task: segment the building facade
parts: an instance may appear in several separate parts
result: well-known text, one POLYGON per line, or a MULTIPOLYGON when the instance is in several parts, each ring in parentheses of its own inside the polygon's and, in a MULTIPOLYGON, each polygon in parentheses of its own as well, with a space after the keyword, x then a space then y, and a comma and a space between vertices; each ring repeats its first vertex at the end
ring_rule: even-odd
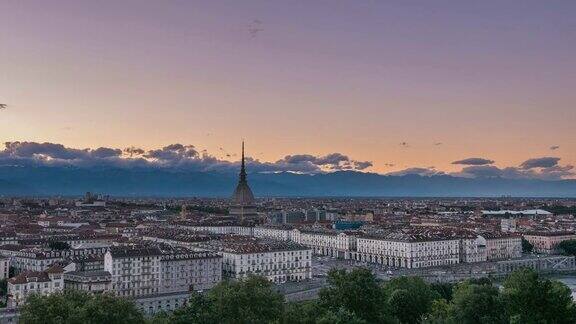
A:
POLYGON ((557 248, 558 244, 564 241, 576 239, 576 234, 572 232, 532 232, 524 234, 523 233, 523 237, 534 246, 534 252, 548 254, 552 254, 557 252, 557 248))

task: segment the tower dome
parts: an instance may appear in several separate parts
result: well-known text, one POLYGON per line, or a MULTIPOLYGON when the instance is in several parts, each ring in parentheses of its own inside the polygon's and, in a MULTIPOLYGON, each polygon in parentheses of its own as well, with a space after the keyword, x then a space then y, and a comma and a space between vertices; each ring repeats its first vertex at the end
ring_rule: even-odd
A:
POLYGON ((229 214, 236 217, 240 222, 249 221, 255 221, 258 216, 256 209, 254 196, 248 184, 245 165, 244 146, 244 142, 242 142, 242 153, 241 168, 238 183, 231 198, 231 204, 229 214))

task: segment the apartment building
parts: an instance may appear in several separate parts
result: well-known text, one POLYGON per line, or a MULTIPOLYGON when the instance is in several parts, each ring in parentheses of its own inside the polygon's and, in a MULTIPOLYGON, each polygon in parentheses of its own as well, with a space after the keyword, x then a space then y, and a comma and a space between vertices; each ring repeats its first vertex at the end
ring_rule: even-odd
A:
POLYGON ((328 256, 341 259, 349 259, 352 252, 356 250, 356 243, 357 239, 356 235, 330 230, 306 230, 294 229, 291 233, 291 240, 299 244, 303 245, 312 249, 313 254, 328 256))
POLYGON ((283 283, 289 281, 300 281, 312 278, 312 251, 310 248, 291 242, 266 239, 258 239, 250 237, 229 237, 220 241, 212 241, 205 244, 204 247, 217 252, 222 255, 222 270, 224 278, 241 279, 253 275, 260 275, 275 283, 283 283))
POLYGON ((357 242, 357 252, 351 254, 354 260, 380 264, 392 267, 413 268, 417 268, 450 265, 460 263, 460 240, 457 238, 449 238, 436 235, 396 233, 390 233, 374 236, 368 236, 358 237, 357 242))
POLYGON ((563 241, 576 239, 576 233, 572 232, 561 231, 553 232, 547 232, 541 231, 539 232, 530 232, 523 234, 523 237, 534 246, 534 251, 538 253, 551 254, 556 253, 558 244, 563 241))
POLYGON ((222 256, 215 253, 205 251, 205 252, 192 251, 181 248, 162 254, 160 260, 160 293, 189 292, 193 290, 200 291, 211 288, 221 281, 222 277, 222 256))
POLYGON ((161 268, 160 263, 162 252, 157 247, 114 246, 110 248, 104 258, 104 270, 111 274, 111 288, 113 292, 119 296, 135 297, 154 294, 158 294, 160 290, 160 274, 161 268))
POLYGON ((64 286, 63 276, 65 269, 58 265, 54 265, 45 271, 25 271, 7 280, 8 297, 8 307, 16 307, 22 305, 31 294, 35 294, 48 295, 63 290, 64 286))
POLYGON ((91 271, 72 271, 64 274, 64 285, 65 289, 70 289, 81 290, 96 294, 103 293, 110 290, 111 284, 111 275, 109 272, 100 270, 95 270, 91 271))
POLYGON ((488 233, 487 232, 480 235, 485 239, 486 243, 486 253, 488 261, 499 260, 503 260, 515 258, 518 258, 522 256, 522 247, 521 236, 517 234, 509 233, 498 233, 494 232, 488 233))

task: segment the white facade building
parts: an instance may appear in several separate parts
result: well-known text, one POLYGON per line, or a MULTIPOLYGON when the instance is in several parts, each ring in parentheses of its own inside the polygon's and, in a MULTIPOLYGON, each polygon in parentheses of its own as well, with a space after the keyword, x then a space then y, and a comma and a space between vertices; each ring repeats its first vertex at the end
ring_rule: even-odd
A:
POLYGON ((220 241, 214 241, 206 243, 204 247, 217 252, 222 255, 222 270, 224 278, 241 279, 253 275, 260 275, 275 283, 281 283, 289 281, 298 281, 312 279, 312 251, 307 247, 291 242, 272 240, 260 240, 255 238, 241 237, 230 237, 220 241))
POLYGON ((163 254, 160 260, 160 271, 161 275, 160 286, 160 293, 189 292, 193 290, 200 291, 212 288, 222 280, 222 257, 214 253, 208 252, 193 252, 187 250, 175 253, 163 254))
POLYGON ((397 233, 391 233, 381 237, 359 237, 357 240, 357 252, 353 254, 353 259, 360 261, 380 264, 392 267, 413 268, 419 268, 437 266, 451 265, 460 263, 460 239, 446 239, 409 235, 397 233))
POLYGON ((349 259, 351 252, 356 251, 357 237, 354 235, 350 235, 344 232, 328 231, 312 231, 293 229, 291 237, 292 241, 311 248, 314 254, 328 256, 341 259, 349 259))
POLYGON ((262 226, 258 226, 253 229, 253 236, 257 238, 266 238, 284 241, 292 240, 292 228, 278 227, 262 226))
POLYGON ((162 252, 157 248, 131 247, 123 247, 113 247, 105 254, 104 261, 104 270, 109 272, 112 276, 111 288, 117 296, 134 297, 156 294, 160 292, 160 263, 162 252))

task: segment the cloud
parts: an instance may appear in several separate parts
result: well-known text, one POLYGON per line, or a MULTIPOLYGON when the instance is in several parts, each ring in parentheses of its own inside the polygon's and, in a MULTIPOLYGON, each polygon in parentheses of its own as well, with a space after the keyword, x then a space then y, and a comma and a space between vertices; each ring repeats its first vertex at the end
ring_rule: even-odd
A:
POLYGON ((560 146, 556 145, 551 146, 549 149, 552 150, 556 150, 560 148, 560 146))
POLYGON ((564 166, 558 165, 559 158, 546 157, 544 158, 538 158, 530 159, 524 162, 518 167, 510 167, 500 168, 490 165, 477 165, 464 167, 460 172, 450 174, 454 176, 473 178, 495 178, 518 179, 562 180, 561 179, 573 178, 576 174, 572 165, 566 165, 564 166))
POLYGON ((524 161, 520 166, 523 169, 544 168, 548 168, 556 166, 560 160, 560 158, 556 157, 542 157, 540 158, 535 158, 524 161))
POLYGON ((122 154, 122 150, 103 147, 99 148, 91 151, 90 153, 92 157, 97 158, 103 158, 120 157, 122 154))
MULTIPOLYGON (((4 150, 0 150, 0 165, 70 166, 83 167, 96 167, 94 166, 129 168, 171 168, 175 170, 196 171, 237 171, 240 163, 220 159, 211 155, 205 150, 198 151, 194 145, 173 144, 157 149, 146 150, 132 146, 123 150, 112 148, 102 147, 95 149, 82 149, 68 148, 61 144, 28 142, 6 142, 4 150)), ((289 155, 275 162, 263 162, 250 158, 245 159, 251 172, 278 172, 317 173, 344 170, 365 170, 373 165, 371 161, 361 161, 355 160, 341 153, 333 153, 322 156, 316 156, 308 154, 289 155)), ((228 157, 236 155, 227 154, 228 157)))
POLYGON ((401 142, 399 145, 405 148, 409 147, 409 144, 406 142, 401 142))
POLYGON ((484 165, 493 164, 495 161, 489 159, 481 158, 469 158, 465 159, 452 162, 452 164, 469 165, 484 165))
POLYGON ((468 166, 463 168, 461 172, 452 175, 474 178, 482 178, 501 177, 503 174, 503 170, 495 166, 487 165, 474 165, 468 166))
POLYGON ((130 156, 138 155, 142 155, 147 152, 143 149, 132 146, 132 147, 125 148, 124 151, 126 153, 130 156))
POLYGON ((425 176, 444 175, 445 173, 441 171, 437 170, 433 167, 424 168, 422 167, 411 167, 413 168, 408 168, 403 170, 391 172, 390 172, 385 175, 394 176, 415 175, 425 176))
POLYGON ((355 169, 360 170, 364 170, 368 168, 373 166, 373 163, 370 161, 355 161, 353 162, 355 169))
POLYGON ((343 154, 339 153, 332 153, 327 155, 318 157, 309 154, 289 155, 278 161, 274 164, 282 168, 290 168, 290 166, 295 166, 303 172, 308 172, 311 170, 328 170, 332 171, 343 170, 364 170, 374 165, 371 161, 360 161, 354 160, 343 154))

